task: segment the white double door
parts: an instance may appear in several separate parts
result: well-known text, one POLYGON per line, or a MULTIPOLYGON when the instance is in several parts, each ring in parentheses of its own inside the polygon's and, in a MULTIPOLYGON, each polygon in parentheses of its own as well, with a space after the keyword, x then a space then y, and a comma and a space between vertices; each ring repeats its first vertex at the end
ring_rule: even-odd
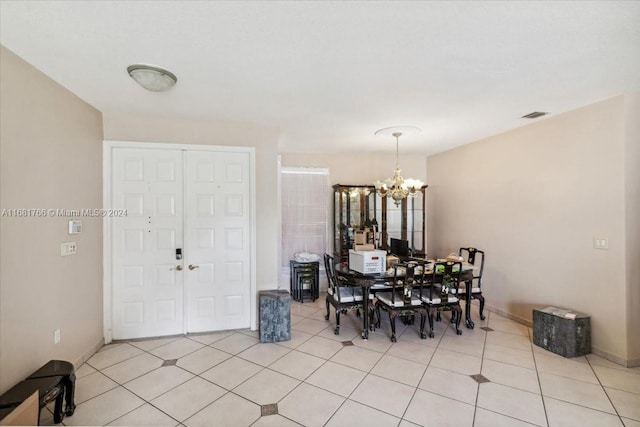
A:
POLYGON ((211 151, 192 151, 177 149, 145 149, 113 148, 111 166, 111 208, 126 210, 127 216, 111 218, 112 339, 126 339, 250 327, 251 252, 251 165, 249 152, 211 151))

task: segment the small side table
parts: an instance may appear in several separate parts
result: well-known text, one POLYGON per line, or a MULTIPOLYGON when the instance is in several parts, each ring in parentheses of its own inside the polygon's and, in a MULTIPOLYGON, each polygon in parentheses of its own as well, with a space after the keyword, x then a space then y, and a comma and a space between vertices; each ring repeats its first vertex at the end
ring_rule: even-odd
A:
POLYGON ((314 302, 319 296, 319 261, 309 262, 300 262, 292 260, 290 262, 290 289, 293 299, 300 302, 304 302, 305 292, 309 295, 314 302), (305 290, 305 284, 307 287, 305 290))
POLYGON ((590 316, 570 310, 553 307, 549 307, 542 309, 533 309, 533 340, 534 344, 552 352, 567 357, 575 357, 585 355, 591 353, 591 339, 590 316))

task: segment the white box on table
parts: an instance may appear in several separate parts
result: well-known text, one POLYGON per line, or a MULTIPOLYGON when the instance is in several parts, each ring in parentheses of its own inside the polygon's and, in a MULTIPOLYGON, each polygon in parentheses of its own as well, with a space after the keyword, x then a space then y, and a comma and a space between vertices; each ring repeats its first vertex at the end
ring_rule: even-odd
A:
POLYGON ((382 272, 386 271, 386 252, 382 250, 360 251, 356 251, 350 248, 349 253, 349 268, 364 274, 382 273, 382 272))

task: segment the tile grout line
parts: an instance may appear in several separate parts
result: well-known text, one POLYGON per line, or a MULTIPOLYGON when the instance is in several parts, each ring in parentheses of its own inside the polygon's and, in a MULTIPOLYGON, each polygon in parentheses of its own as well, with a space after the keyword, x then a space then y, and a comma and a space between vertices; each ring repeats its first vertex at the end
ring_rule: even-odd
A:
MULTIPOLYGON (((339 406, 325 422, 323 425, 325 425, 330 422, 333 417, 334 417, 347 401, 351 401, 350 398, 358 387, 360 386, 369 375, 373 375, 382 378, 372 373, 371 372, 380 361, 386 355, 389 350, 393 346, 393 342, 384 352, 377 352, 376 350, 372 350, 365 347, 357 347, 367 350, 383 354, 374 365, 367 371, 363 371, 359 369, 337 362, 331 362, 362 372, 366 373, 363 377, 339 406)), ((395 418, 399 418, 394 415, 382 410, 378 408, 374 408, 366 404, 356 401, 352 401, 359 404, 376 410, 394 417, 395 418)), ((351 339, 362 338, 362 332, 351 339)), ((330 317, 329 320, 324 319, 329 322, 329 327, 326 329, 331 328, 330 317)), ((342 350, 341 348, 338 352, 334 353, 331 357, 333 357, 342 350)), ((326 391, 337 395, 338 394, 325 390, 326 391)), ((402 420, 402 417, 400 417, 399 424, 402 420)), ((325 363, 330 361, 328 358, 325 363)), ((399 383, 405 385, 407 384, 399 383)), ((337 396, 344 397, 339 395, 337 396)))
MULTIPOLYGON (((480 382, 477 385, 476 397, 474 405, 474 409, 472 422, 472 426, 475 425, 476 417, 478 406, 478 402, 480 391, 480 382)), ((485 334, 480 366, 480 370, 479 374, 482 375, 482 370, 484 363, 484 357, 488 338, 489 330, 485 334)), ((489 324, 491 320, 491 313, 489 310, 488 313, 487 326, 490 328, 489 324)), ((464 303, 470 303, 468 300, 464 303)))
MULTIPOLYGON (((246 380, 234 387, 234 389, 262 372, 266 369, 301 382, 290 391, 282 397, 279 401, 280 402, 288 396, 303 383, 340 397, 344 399, 342 402, 323 424, 325 424, 331 421, 350 398, 357 389, 369 375, 385 379, 407 386, 405 383, 377 375, 371 372, 380 364, 383 357, 388 356, 400 357, 389 354, 389 351, 393 348, 393 344, 388 347, 384 351, 374 350, 370 348, 358 345, 359 348, 380 353, 381 357, 375 362, 371 368, 366 371, 361 370, 342 363, 334 362, 340 365, 352 368, 365 373, 364 377, 358 383, 349 394, 346 398, 343 396, 333 392, 306 382, 310 377, 323 367, 327 365, 331 358, 338 354, 341 349, 332 354, 328 358, 322 357, 323 362, 303 379, 301 380, 284 373, 276 371, 270 367, 294 351, 298 351, 303 354, 307 354, 319 358, 319 356, 296 349, 315 337, 327 339, 319 335, 332 326, 329 320, 329 326, 313 334, 303 331, 298 331, 310 335, 307 339, 301 342, 295 347, 280 346, 288 350, 281 356, 272 361, 269 365, 264 366, 256 364, 262 368, 252 375, 246 380)), ((235 392, 219 385, 205 378, 201 377, 202 374, 228 360, 235 358, 245 361, 246 360, 250 363, 255 363, 238 355, 256 346, 259 343, 255 343, 235 354, 213 347, 214 344, 237 333, 250 337, 256 338, 251 334, 245 333, 239 330, 234 332, 230 335, 224 336, 209 344, 205 344, 193 339, 187 335, 183 337, 202 345, 202 347, 187 353, 177 359, 181 359, 208 347, 229 355, 230 357, 220 362, 213 365, 199 374, 194 373, 183 367, 176 365, 176 367, 192 375, 191 378, 162 393, 154 399, 172 391, 194 378, 197 377, 217 386, 226 391, 222 396, 206 405, 202 408, 191 415, 185 421, 199 413, 224 396, 231 394, 260 406, 259 404, 239 395, 235 392)), ((181 425, 185 422, 180 422, 153 404, 130 390, 117 381, 113 380, 110 376, 102 371, 129 361, 146 353, 160 360, 165 360, 150 352, 176 341, 174 340, 166 343, 152 349, 146 350, 139 348, 129 342, 121 342, 131 346, 141 351, 140 353, 103 368, 104 369, 97 369, 87 361, 84 362, 90 367, 116 384, 115 387, 84 401, 85 403, 120 387, 138 397, 142 400, 142 404, 124 414, 120 415, 114 420, 108 422, 112 422, 121 418, 139 409, 148 403, 152 407, 171 418, 181 425)), ((448 336, 446 329, 439 338, 427 363, 426 367, 413 391, 413 393, 399 421, 405 420, 404 417, 419 388, 420 383, 424 378, 429 367, 432 362, 436 352, 439 350, 445 336, 448 336)), ((541 380, 540 376, 544 372, 539 372, 537 364, 538 360, 532 344, 530 328, 527 328, 527 335, 530 345, 531 353, 533 356, 533 363, 537 379, 546 419, 547 425, 549 425, 549 417, 545 402, 545 397, 542 391, 541 380)), ((596 373, 593 364, 586 358, 588 364, 596 378, 601 388, 605 393, 619 420, 624 424, 622 417, 617 409, 599 377, 596 373)), ((319 321, 315 316, 322 313, 323 308, 312 306, 316 313, 308 313, 300 317, 304 319, 310 319, 315 321, 319 321)), ((482 356, 481 357, 480 372, 482 372, 486 351, 486 346, 489 338, 486 333, 484 337, 482 356)), ((478 384, 476 397, 474 407, 473 423, 475 423, 477 414, 480 384, 478 384)), ((597 409, 571 402, 566 403, 584 408, 598 411, 609 415, 613 415, 612 413, 603 411, 597 409)), ((354 402, 392 416, 397 418, 398 416, 356 401, 354 402)), ((126 381, 128 383, 159 369, 159 367, 126 381)), ((483 409, 515 420, 524 421, 517 418, 483 408, 483 409)), ((470 354, 454 350, 445 350, 465 355, 470 354)), ((415 329, 411 327, 405 327, 402 333, 415 329)), ((567 378, 577 381, 581 381, 574 378, 559 375, 559 377, 567 378)), ((282 417, 293 422, 297 422, 279 413, 282 417)), ((251 425, 255 424, 262 417, 258 417, 251 425)), ((549 397, 549 399, 565 402, 560 399, 555 399, 549 397)), ((516 387, 505 386, 518 390, 522 390, 516 387)), ((518 365, 514 365, 510 363, 505 363, 513 366, 522 367, 518 365)), ((489 317, 493 313, 489 310, 489 317)), ((497 331, 507 334, 509 332, 497 331)), ((440 396, 437 392, 432 394, 440 396)), ((352 339, 354 340, 360 336, 357 336, 352 339)), ((615 386, 611 388, 618 390, 615 386)), ((510 334, 514 336, 519 334, 510 334)), ((591 383, 584 381, 589 384, 595 384, 591 383)), ((458 399, 451 399, 456 401, 458 399)), ((415 343, 412 344, 421 345, 415 343)), ((515 348, 507 346, 509 348, 515 348)))
MULTIPOLYGON (((96 371, 113 381, 119 386, 141 399, 144 403, 119 417, 108 422, 112 422, 131 412, 135 411, 146 404, 148 404, 182 425, 182 423, 169 414, 168 414, 160 408, 153 404, 152 402, 137 394, 124 385, 150 373, 156 371, 165 366, 160 366, 142 374, 122 384, 107 375, 94 367, 96 371)), ((190 416, 190 418, 231 391, 202 377, 198 374, 194 373, 174 364, 175 367, 193 375, 193 377, 183 382, 153 398, 154 399, 166 394, 196 377, 200 378, 227 391, 228 392, 224 394, 217 399, 205 406, 200 410, 190 416)), ((160 360, 165 360, 154 354, 151 351, 172 343, 178 340, 177 339, 147 350, 139 348, 127 341, 123 341, 123 343, 130 345, 142 351, 142 353, 136 355, 104 368, 105 369, 130 360, 141 355, 141 354, 146 353, 160 360)), ((203 347, 186 354, 178 358, 185 357, 206 347, 213 348, 224 353, 229 354, 234 358, 236 355, 228 353, 205 344, 203 344, 203 347)), ((88 401, 93 399, 96 397, 103 395, 109 391, 114 390, 117 386, 87 400, 88 401)), ((225 337, 215 341, 212 344, 225 338, 225 337)), ((237 333, 235 332, 232 334, 227 336, 227 337, 237 333)), ((218 365, 217 364, 208 369, 210 369, 218 365)), ((253 345, 247 348, 247 349, 253 347, 253 345)), ((184 338, 191 339, 186 337, 184 338)), ((191 341, 198 342, 193 340, 191 341)))
MULTIPOLYGON (((85 376, 87 376, 98 372, 105 377, 117 384, 116 386, 82 402, 85 403, 120 387, 141 399, 145 403, 143 403, 130 411, 108 422, 107 424, 116 420, 138 409, 146 404, 150 405, 180 424, 182 423, 153 404, 148 400, 134 392, 124 385, 150 373, 156 371, 165 366, 160 366, 153 369, 127 381, 126 383, 122 384, 109 376, 86 361, 87 364, 97 371, 85 376)), ((132 344, 128 341, 124 341, 118 342, 130 346, 141 351, 142 352, 103 368, 106 369, 128 361, 145 353, 146 353, 160 360, 165 360, 154 354, 151 351, 170 344, 181 338, 177 338, 169 342, 147 350, 138 347, 132 344)), ((222 397, 231 391, 210 381, 179 366, 175 365, 173 366, 184 371, 193 376, 193 377, 177 385, 155 397, 154 399, 166 394, 196 377, 198 377, 227 391, 222 397)), ((185 357, 202 349, 210 346, 191 339, 190 337, 184 336, 183 337, 197 343, 202 344, 202 347, 185 354, 178 358, 185 357)), ((196 412, 196 413, 209 406, 212 402, 196 412)), ((212 344, 225 338, 225 337, 215 341, 212 344)), ((230 354, 222 350, 216 349, 225 353, 230 354)), ((254 344, 246 349, 253 347, 256 344, 254 344)), ((196 414, 194 413, 188 418, 190 418, 196 414)), ((237 356, 232 354, 231 353, 231 357, 237 356)), ((99 351, 94 354, 101 353, 99 351)), ((237 331, 232 334, 230 336, 236 333, 237 331)), ((211 367, 217 366, 217 364, 211 367)))
MULTIPOLYGON (((144 403, 120 417, 116 418, 116 420, 140 408, 146 404, 148 404, 177 422, 182 426, 182 423, 169 414, 146 399, 129 389, 124 385, 141 377, 164 367, 166 367, 162 365, 134 378, 131 379, 125 383, 121 384, 105 374, 103 374, 115 382, 121 387, 143 400, 144 403)), ((177 341, 180 337, 165 344, 146 350, 140 348, 128 342, 125 343, 139 349, 144 353, 146 353, 160 360, 165 360, 149 351, 154 350, 177 341)), ((190 379, 186 381, 155 397, 154 399, 163 395, 183 384, 190 380, 190 379)), ((137 355, 118 363, 122 363, 132 359, 140 355, 137 355)), ((178 366, 172 365, 179 369, 184 369, 178 366)), ((185 370, 186 372, 193 374, 190 372, 185 370)), ((109 422, 116 421, 113 420, 109 422)), ((114 364, 113 366, 118 365, 114 364)))
MULTIPOLYGON (((416 394, 419 389, 419 386, 423 379, 441 343, 443 338, 446 334, 446 328, 445 328, 436 345, 434 350, 431 355, 425 369, 420 378, 412 394, 406 407, 405 408, 401 417, 401 423, 404 419, 404 421, 411 422, 405 418, 408 410, 416 394)), ((425 319, 428 321, 430 319, 425 319)))
POLYGON ((540 373, 538 369, 536 355, 533 349, 533 345, 532 328, 530 331, 528 328, 528 333, 532 352, 534 365, 536 373, 536 377, 538 381, 538 385, 540 390, 540 394, 546 421, 548 427, 549 424, 549 418, 546 406, 545 397, 542 388, 540 377, 540 373))
MULTIPOLYGON (((346 397, 325 389, 316 386, 312 384, 306 383, 306 380, 312 375, 324 366, 329 362, 331 358, 338 354, 345 347, 342 347, 337 351, 327 358, 322 364, 303 380, 299 384, 280 400, 281 401, 287 397, 291 393, 296 389, 303 383, 320 389, 321 390, 331 393, 344 399, 343 401, 323 424, 326 425, 335 415, 342 407, 349 398, 370 372, 366 372, 366 374, 363 378, 354 388, 350 394, 346 397)), ((326 330, 331 328, 331 316, 329 311, 329 319, 324 319, 325 322, 328 322, 329 326, 315 334, 310 338, 306 342, 313 338, 317 336, 321 338, 325 338, 318 335, 326 330)), ((337 362, 331 362, 339 365, 348 367, 360 371, 359 369, 347 366, 337 362)), ((361 337, 361 333, 355 337, 350 340, 352 341, 356 338, 361 337)), ((319 308, 320 312, 319 314, 323 314, 323 308, 319 308)), ((307 354, 309 353, 301 352, 307 354)), ((364 370, 360 372, 365 372, 364 370)), ((305 343, 299 344, 301 345, 305 343)), ((292 351, 296 349, 294 348, 292 351)))
MULTIPOLYGON (((622 424, 622 425, 626 425, 622 419, 622 418, 618 410, 618 409, 612 400, 607 391, 600 378, 591 364, 591 363, 588 358, 585 357, 586 360, 589 366, 597 380, 604 393, 619 419, 622 424)), ((589 409, 593 409, 595 408, 591 408, 589 409)))

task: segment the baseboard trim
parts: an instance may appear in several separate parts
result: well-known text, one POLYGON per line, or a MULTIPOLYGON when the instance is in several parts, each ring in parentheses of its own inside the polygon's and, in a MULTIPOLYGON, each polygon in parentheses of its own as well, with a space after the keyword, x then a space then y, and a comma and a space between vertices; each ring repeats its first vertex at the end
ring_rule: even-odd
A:
POLYGON ((83 354, 80 358, 75 361, 74 366, 77 369, 96 353, 103 345, 104 347, 104 338, 100 338, 99 342, 92 346, 90 350, 83 354))
POLYGON ((532 321, 513 314, 500 309, 489 305, 485 305, 485 309, 487 309, 491 312, 494 312, 500 315, 516 322, 524 325, 528 327, 532 327, 532 321))
MULTIPOLYGON (((591 351, 594 354, 607 360, 622 366, 630 368, 640 366, 640 359, 632 359, 628 360, 614 355, 598 348, 592 346, 591 351)), ((532 327, 532 321, 513 314, 487 304, 485 307, 488 311, 493 312, 528 327, 532 327)))
POLYGON ((639 367, 640 365, 640 359, 632 359, 627 361, 627 365, 626 367, 630 368, 639 367))
POLYGON ((630 359, 628 360, 614 355, 607 352, 603 350, 592 346, 592 353, 598 356, 624 367, 631 368, 635 367, 640 366, 640 359, 630 359))

